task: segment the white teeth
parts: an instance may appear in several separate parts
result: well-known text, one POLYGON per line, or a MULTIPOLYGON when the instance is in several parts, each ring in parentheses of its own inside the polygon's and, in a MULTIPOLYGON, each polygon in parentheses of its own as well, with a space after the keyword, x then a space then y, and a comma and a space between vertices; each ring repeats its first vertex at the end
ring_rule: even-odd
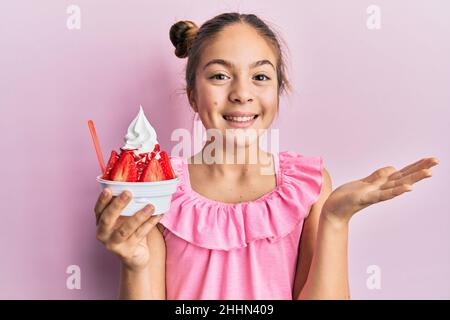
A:
POLYGON ((245 117, 238 117, 228 116, 224 116, 226 120, 241 122, 244 122, 252 120, 254 117, 255 116, 245 117))

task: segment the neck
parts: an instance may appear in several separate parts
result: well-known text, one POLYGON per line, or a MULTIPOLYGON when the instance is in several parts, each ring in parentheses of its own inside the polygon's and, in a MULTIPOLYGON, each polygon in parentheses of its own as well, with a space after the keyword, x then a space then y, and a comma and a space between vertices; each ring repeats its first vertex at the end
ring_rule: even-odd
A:
POLYGON ((261 168, 272 168, 273 164, 272 155, 261 149, 259 145, 259 139, 257 139, 253 145, 247 145, 240 147, 226 145, 222 148, 213 147, 213 142, 210 140, 206 142, 201 151, 192 157, 191 158, 191 163, 206 165, 208 170, 213 176, 224 177, 224 176, 240 178, 256 174, 261 174, 261 168))

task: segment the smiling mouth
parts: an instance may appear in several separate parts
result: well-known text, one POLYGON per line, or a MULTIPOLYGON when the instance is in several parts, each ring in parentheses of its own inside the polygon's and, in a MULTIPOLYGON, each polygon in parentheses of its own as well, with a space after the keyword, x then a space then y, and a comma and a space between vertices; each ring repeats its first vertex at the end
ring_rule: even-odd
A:
POLYGON ((243 122, 243 123, 251 121, 257 118, 259 116, 257 113, 257 115, 249 117, 238 117, 223 115, 223 118, 228 121, 237 122, 243 122))

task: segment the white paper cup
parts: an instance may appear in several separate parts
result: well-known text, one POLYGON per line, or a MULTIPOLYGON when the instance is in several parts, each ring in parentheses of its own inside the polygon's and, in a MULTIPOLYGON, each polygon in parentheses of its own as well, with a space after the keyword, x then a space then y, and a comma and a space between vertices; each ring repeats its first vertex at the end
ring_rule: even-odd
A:
POLYGON ((152 204, 154 206, 155 210, 153 215, 159 215, 168 211, 170 207, 172 195, 176 190, 179 180, 179 176, 173 179, 154 182, 125 182, 105 180, 100 177, 102 176, 97 176, 96 180, 100 183, 102 190, 107 187, 111 189, 113 196, 117 196, 126 190, 130 191, 132 195, 132 198, 127 206, 122 210, 121 215, 124 216, 131 216, 148 204, 152 204))

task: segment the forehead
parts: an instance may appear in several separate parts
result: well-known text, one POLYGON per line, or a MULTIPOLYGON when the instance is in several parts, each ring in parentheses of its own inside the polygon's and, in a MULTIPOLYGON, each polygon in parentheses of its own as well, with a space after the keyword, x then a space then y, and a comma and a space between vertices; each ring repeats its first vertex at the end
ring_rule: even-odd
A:
POLYGON ((267 40, 258 34, 254 28, 245 24, 238 23, 226 27, 215 36, 203 49, 200 62, 200 67, 203 67, 209 60, 218 58, 230 61, 237 65, 244 65, 246 66, 255 61, 265 59, 269 60, 276 66, 276 56, 274 50, 267 40))

